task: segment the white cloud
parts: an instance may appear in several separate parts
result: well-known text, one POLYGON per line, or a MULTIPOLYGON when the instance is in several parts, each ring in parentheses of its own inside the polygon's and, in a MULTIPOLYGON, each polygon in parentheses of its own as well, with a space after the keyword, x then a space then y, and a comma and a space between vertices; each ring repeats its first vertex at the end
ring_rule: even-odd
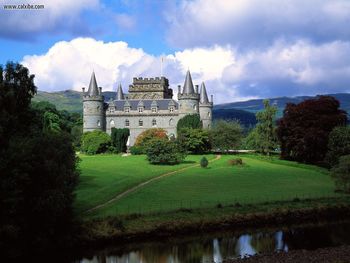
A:
POLYGON ((183 48, 200 46, 222 45, 230 44, 244 49, 253 47, 268 46, 278 39, 283 38, 292 41, 302 38, 307 38, 318 43, 336 40, 350 40, 350 32, 349 28, 350 18, 350 0, 264 0, 237 0, 233 1, 221 0, 182 0, 180 4, 169 10, 166 15, 168 24, 167 39, 173 46, 183 48))
MULTIPOLYGON (((203 48, 186 49, 180 52, 164 55, 163 74, 168 77, 172 88, 176 94, 178 84, 183 84, 185 73, 189 67, 195 84, 205 81, 209 94, 214 94, 216 103, 221 103, 259 97, 270 97, 279 95, 300 95, 350 91, 350 42, 336 41, 317 45, 305 40, 299 40, 291 44, 281 41, 276 41, 273 45, 263 49, 251 50, 243 53, 230 46, 215 46, 203 48)), ((104 42, 89 38, 77 38, 68 42, 64 41, 56 43, 45 54, 26 56, 22 62, 32 73, 36 74, 35 81, 40 90, 53 91, 69 89, 80 90, 83 86, 87 87, 93 69, 96 73, 98 84, 106 90, 115 89, 117 83, 122 82, 125 93, 134 76, 155 77, 160 75, 160 64, 161 58, 148 54, 141 49, 131 48, 124 42, 104 42)))

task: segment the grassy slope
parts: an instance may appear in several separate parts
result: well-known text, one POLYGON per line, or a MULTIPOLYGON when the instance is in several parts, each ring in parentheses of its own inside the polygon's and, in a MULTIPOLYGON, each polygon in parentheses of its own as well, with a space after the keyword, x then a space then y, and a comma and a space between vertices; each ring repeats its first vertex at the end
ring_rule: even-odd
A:
MULTIPOLYGON (((167 165, 162 166, 150 165, 144 156, 133 156, 123 157, 120 155, 105 155, 91 156, 81 155, 79 156, 82 160, 80 167, 82 173, 78 187, 76 192, 77 196, 75 204, 75 210, 79 213, 111 199, 116 195, 146 180, 164 173, 176 170, 184 167, 194 165, 202 156, 188 156, 185 163, 173 166, 167 165)), ((215 157, 209 154, 208 158, 211 159, 215 157)))
MULTIPOLYGON (((227 160, 234 157, 230 156, 223 156, 222 159, 212 163, 208 169, 204 169, 199 167, 195 167, 153 183, 140 190, 125 197, 117 202, 100 209, 91 215, 98 216, 112 215, 117 213, 159 210, 169 210, 181 207, 204 207, 213 206, 218 203, 225 204, 237 202, 244 203, 255 203, 287 199, 292 199, 297 196, 301 198, 329 196, 333 190, 333 184, 326 170, 314 166, 302 165, 286 161, 261 159, 260 157, 245 155, 242 157, 246 165, 243 167, 232 167, 227 164, 227 160)), ((149 166, 144 163, 144 169, 149 166)))

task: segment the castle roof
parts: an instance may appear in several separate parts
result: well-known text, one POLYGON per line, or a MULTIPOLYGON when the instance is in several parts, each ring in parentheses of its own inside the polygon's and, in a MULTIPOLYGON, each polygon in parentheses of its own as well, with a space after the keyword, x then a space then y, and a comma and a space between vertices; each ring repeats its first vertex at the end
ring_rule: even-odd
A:
POLYGON ((140 102, 142 101, 145 110, 151 110, 152 106, 152 102, 156 102, 159 110, 168 110, 169 103, 171 105, 177 106, 175 107, 178 108, 178 103, 175 101, 171 99, 161 99, 159 100, 116 100, 115 99, 114 104, 115 105, 117 112, 118 110, 123 111, 125 105, 130 106, 132 110, 137 110, 138 106, 140 106, 140 102))
POLYGON ((209 103, 208 97, 206 89, 204 82, 202 82, 200 92, 200 102, 201 104, 205 104, 209 103))
POLYGON ((91 96, 96 96, 101 95, 98 88, 96 79, 94 71, 91 76, 90 82, 88 90, 88 95, 91 96))
POLYGON ((185 80, 182 94, 194 94, 195 92, 194 93, 194 88, 190 72, 188 69, 185 80))
POLYGON ((125 96, 124 98, 124 95, 121 84, 119 84, 118 87, 116 95, 116 100, 124 100, 125 96))

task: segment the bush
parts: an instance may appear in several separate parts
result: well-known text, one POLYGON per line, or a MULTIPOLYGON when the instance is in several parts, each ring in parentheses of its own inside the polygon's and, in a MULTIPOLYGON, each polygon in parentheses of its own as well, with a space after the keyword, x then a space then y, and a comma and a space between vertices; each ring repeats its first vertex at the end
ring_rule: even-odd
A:
POLYGON ((110 136, 106 133, 101 131, 95 130, 97 131, 88 132, 84 133, 82 137, 82 144, 81 149, 84 153, 92 155, 92 154, 96 154, 103 153, 107 151, 111 145, 111 140, 110 136))
POLYGON ((228 164, 232 166, 239 165, 243 165, 243 160, 240 158, 235 158, 237 159, 232 159, 228 160, 228 164))
POLYGON ((202 159, 200 161, 200 165, 202 168, 206 168, 208 165, 208 161, 206 157, 202 157, 202 159))
POLYGON ((165 139, 155 138, 148 142, 146 149, 147 158, 150 163, 155 164, 175 164, 179 163, 183 161, 186 155, 180 148, 176 142, 165 139))
POLYGON ((146 147, 149 141, 155 138, 168 139, 167 134, 165 130, 160 128, 150 128, 152 129, 148 129, 138 135, 137 139, 136 137, 135 146, 137 146, 146 147))
POLYGON ((212 145, 212 147, 216 150, 218 150, 226 152, 229 150, 238 149, 236 148, 240 146, 242 135, 242 128, 238 121, 230 121, 220 120, 215 123, 213 127, 210 131, 210 138, 212 145))
POLYGON ((139 146, 135 146, 135 145, 131 147, 130 146, 130 150, 129 148, 131 154, 134 155, 140 155, 145 154, 145 150, 144 147, 139 146))
POLYGON ((340 156, 339 163, 331 169, 331 176, 335 181, 336 190, 341 191, 348 193, 350 193, 350 155, 346 155, 341 157, 340 156))

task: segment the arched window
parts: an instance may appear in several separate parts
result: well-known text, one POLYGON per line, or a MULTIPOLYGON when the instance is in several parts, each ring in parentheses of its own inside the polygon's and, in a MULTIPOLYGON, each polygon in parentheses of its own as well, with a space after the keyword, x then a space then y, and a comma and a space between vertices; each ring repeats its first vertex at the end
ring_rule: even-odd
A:
POLYGON ((157 123, 156 119, 153 119, 152 122, 152 126, 156 126, 157 124, 157 123))
POLYGON ((126 119, 125 122, 125 126, 128 127, 130 126, 130 123, 128 119, 126 119))
POLYGON ((209 111, 208 113, 208 117, 211 117, 211 113, 209 111))
POLYGON ((97 126, 100 127, 101 125, 101 123, 98 119, 97 124, 97 126))
POLYGON ((111 120, 110 121, 110 127, 115 127, 115 123, 113 119, 111 120))
POLYGON ((142 127, 143 125, 143 120, 141 118, 139 121, 139 126, 142 127))
POLYGON ((193 106, 194 111, 195 110, 197 109, 196 104, 193 105, 193 106))
POLYGON ((101 110, 100 109, 100 106, 97 106, 97 111, 101 110))
POLYGON ((174 125, 174 121, 175 120, 171 119, 169 121, 169 126, 173 126, 174 125))

